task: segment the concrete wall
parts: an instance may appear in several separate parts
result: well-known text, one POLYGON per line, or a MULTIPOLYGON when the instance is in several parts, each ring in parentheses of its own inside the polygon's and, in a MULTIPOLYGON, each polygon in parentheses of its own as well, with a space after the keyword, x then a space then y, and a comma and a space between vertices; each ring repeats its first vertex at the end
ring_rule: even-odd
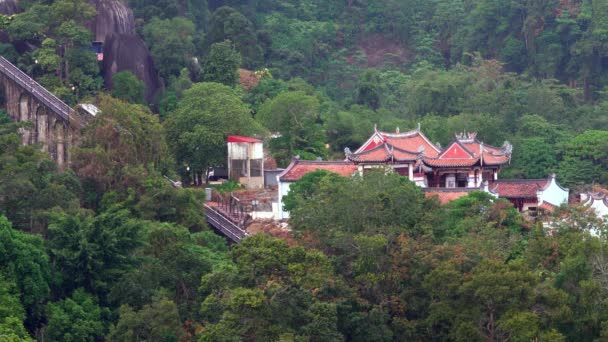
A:
POLYGON ((289 191, 290 187, 292 183, 290 182, 281 182, 278 180, 278 176, 277 175, 278 189, 278 218, 281 219, 288 219, 289 217, 289 212, 283 210, 283 196, 287 195, 289 191))
POLYGON ((559 206, 568 202, 569 194, 569 189, 563 188, 557 182, 554 174, 549 177, 549 181, 543 190, 539 190, 537 194, 538 198, 538 203, 539 205, 545 202, 549 203, 555 206, 559 206))

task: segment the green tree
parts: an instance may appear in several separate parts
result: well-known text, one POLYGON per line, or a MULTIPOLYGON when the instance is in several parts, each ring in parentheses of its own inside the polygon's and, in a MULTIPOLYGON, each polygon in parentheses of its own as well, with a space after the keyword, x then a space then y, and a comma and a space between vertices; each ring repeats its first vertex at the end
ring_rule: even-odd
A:
POLYGON ((84 211, 70 214, 57 214, 49 226, 48 246, 51 259, 56 270, 65 276, 62 280, 61 290, 65 292, 82 287, 89 292, 97 295, 103 303, 112 283, 118 280, 122 274, 131 269, 135 264, 137 256, 131 252, 142 243, 141 236, 144 223, 133 218, 127 210, 117 208, 113 208, 95 217, 84 211))
POLYGON ((239 79, 238 68, 241 63, 241 56, 232 46, 231 41, 225 41, 212 44, 210 50, 203 63, 201 77, 204 82, 214 82, 224 84, 232 87, 236 85, 239 79))
POLYGON ((226 6, 222 6, 214 11, 210 19, 209 26, 209 30, 206 36, 206 45, 210 47, 213 52, 213 44, 222 42, 228 40, 232 42, 236 50, 243 59, 243 64, 249 68, 253 68, 261 63, 263 56, 263 52, 258 43, 257 36, 252 23, 241 13, 230 7, 226 6))
POLYGON ((249 135, 261 132, 259 125, 251 118, 249 110, 232 89, 224 85, 213 83, 198 83, 186 91, 176 110, 169 115, 165 123, 167 134, 167 139, 179 165, 183 172, 188 166, 201 182, 209 167, 223 164, 226 159, 226 137, 232 134, 249 135))
POLYGON ((160 19, 156 17, 146 23, 143 29, 143 37, 150 49, 151 54, 162 77, 168 80, 172 76, 178 76, 181 70, 189 65, 194 52, 193 36, 195 32, 195 26, 191 21, 185 18, 177 17, 169 19, 160 19))
POLYGON ((101 193, 108 190, 123 190, 137 183, 154 171, 166 173, 171 164, 168 154, 168 148, 164 138, 163 126, 159 122, 159 118, 140 105, 130 104, 107 96, 101 98, 98 106, 101 111, 87 126, 83 132, 79 146, 75 151, 73 167, 78 175, 83 179, 94 182, 96 189, 101 193))
POLYGON ((16 284, 5 280, 3 275, 0 275, 0 339, 11 342, 14 341, 33 341, 28 334, 23 324, 25 317, 25 311, 23 306, 20 301, 16 284))
POLYGON ((67 298, 58 302, 47 304, 48 324, 45 331, 45 338, 51 341, 94 341, 98 338, 103 336, 106 330, 105 323, 108 314, 107 309, 100 308, 93 296, 87 293, 82 289, 77 289, 70 298, 67 298))
POLYGON ((120 317, 116 325, 111 327, 109 334, 106 337, 108 341, 124 341, 128 340, 137 341, 178 341, 185 335, 181 327, 181 323, 175 303, 170 300, 159 296, 150 304, 144 306, 141 310, 135 311, 130 306, 126 305, 121 306, 119 313, 120 317))
POLYGON ((273 155, 280 165, 285 165, 290 161, 292 156, 298 154, 304 159, 313 159, 319 156, 325 156, 326 152, 322 139, 322 134, 319 122, 319 102, 316 97, 308 95, 301 91, 289 91, 280 94, 271 100, 267 100, 262 106, 256 117, 262 124, 272 132, 280 134, 280 136, 272 139, 270 145, 273 155))
MULTIPOLYGON (((6 282, 15 284, 21 303, 27 314, 25 324, 29 328, 33 330, 43 318, 43 303, 49 298, 49 284, 51 280, 51 275, 48 255, 45 252, 42 239, 38 236, 24 233, 13 229, 9 221, 4 216, 0 216, 0 277, 6 282)), ((19 310, 12 313, 18 316, 14 318, 19 318, 19 310)), ((17 324, 14 328, 19 329, 17 324)), ((18 323, 13 320, 14 325, 18 323)))
POLYGON ((605 185, 608 184, 608 174, 606 171, 608 168, 608 131, 590 130, 572 138, 565 144, 560 161, 558 174, 563 177, 565 185, 580 185, 584 184, 597 183, 605 185))
POLYGON ((337 330, 337 314, 336 305, 322 301, 326 296, 330 296, 334 288, 332 270, 328 259, 320 252, 299 247, 289 247, 285 241, 259 234, 244 240, 233 251, 233 257, 238 270, 223 268, 203 277, 201 291, 206 297, 201 306, 201 314, 207 323, 198 341, 210 341, 226 339, 245 339, 250 338, 268 340, 286 338, 342 340, 342 336, 337 330))
POLYGON ((144 98, 145 86, 143 82, 136 77, 132 72, 128 71, 123 71, 115 74, 112 78, 113 87, 112 88, 112 96, 123 100, 128 102, 135 103, 144 103, 144 98))

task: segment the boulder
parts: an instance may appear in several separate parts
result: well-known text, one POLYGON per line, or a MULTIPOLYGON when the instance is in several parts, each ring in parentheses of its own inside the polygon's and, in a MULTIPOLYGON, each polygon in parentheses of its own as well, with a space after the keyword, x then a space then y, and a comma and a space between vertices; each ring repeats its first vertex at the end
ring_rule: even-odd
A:
POLYGON ((118 72, 127 70, 132 72, 141 80, 145 83, 146 87, 145 97, 149 104, 151 103, 156 92, 162 85, 149 51, 140 37, 134 34, 116 33, 106 37, 104 45, 104 52, 103 69, 105 85, 107 89, 112 89, 112 76, 118 72))
POLYGON ((132 10, 119 0, 90 0, 90 3, 96 8, 97 12, 95 19, 90 22, 87 26, 93 32, 95 41, 105 42, 106 38, 110 35, 115 34, 133 34, 135 31, 135 22, 132 10))
POLYGON ((18 1, 16 0, 0 0, 0 14, 7 15, 11 15, 16 13, 21 12, 21 11, 18 5, 18 1))

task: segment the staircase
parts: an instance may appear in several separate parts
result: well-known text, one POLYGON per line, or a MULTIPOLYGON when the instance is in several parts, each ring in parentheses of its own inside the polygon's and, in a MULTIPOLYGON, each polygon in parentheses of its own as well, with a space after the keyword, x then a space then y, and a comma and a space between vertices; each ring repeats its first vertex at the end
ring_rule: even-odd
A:
POLYGON ((211 201, 207 201, 204 205, 207 221, 211 226, 234 242, 238 242, 248 234, 245 228, 247 220, 249 216, 244 212, 239 200, 235 197, 231 195, 227 196, 223 196, 214 193, 211 201))

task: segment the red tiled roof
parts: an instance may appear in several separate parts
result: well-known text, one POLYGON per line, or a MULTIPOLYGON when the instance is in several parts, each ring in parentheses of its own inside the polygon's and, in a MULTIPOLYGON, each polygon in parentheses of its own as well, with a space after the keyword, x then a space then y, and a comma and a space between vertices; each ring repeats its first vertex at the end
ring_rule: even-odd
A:
POLYGON ((458 135, 455 140, 445 149, 441 150, 434 145, 418 130, 401 133, 392 133, 376 131, 355 153, 347 154, 348 159, 357 162, 385 162, 393 159, 401 161, 413 161, 422 154, 424 164, 433 167, 469 167, 477 164, 490 165, 501 165, 509 162, 511 148, 508 144, 500 148, 484 144, 476 139, 476 132, 458 135), (384 146, 384 151, 380 150, 384 146))
POLYGON ((408 136, 401 136, 397 134, 382 133, 388 143, 402 150, 416 152, 420 151, 420 147, 424 147, 424 156, 428 158, 434 158, 439 155, 439 151, 427 138, 423 136, 421 132, 418 132, 408 136))
POLYGON ((227 142, 232 143, 259 143, 263 142, 262 140, 250 137, 241 136, 235 135, 229 135, 227 138, 227 142))
POLYGON ((285 182, 294 182, 298 180, 306 174, 318 170, 324 170, 338 174, 347 177, 352 176, 357 170, 357 166, 351 162, 345 161, 315 161, 299 160, 295 159, 279 176, 279 180, 285 182))
POLYGON ((501 165, 506 163, 509 161, 509 157, 506 155, 501 155, 497 156, 484 152, 483 155, 483 162, 485 166, 485 164, 494 165, 501 165))
POLYGON ((547 183, 548 179, 524 179, 520 180, 499 180, 495 181, 490 184, 490 189, 492 189, 499 194, 499 197, 510 198, 537 198, 537 191, 545 187, 547 183))
POLYGON ((386 144, 380 144, 371 149, 365 151, 358 154, 352 154, 347 156, 349 160, 357 161, 370 162, 383 162, 388 161, 391 157, 391 155, 386 144))
POLYGON ((557 208, 556 206, 552 204, 547 202, 543 202, 539 207, 541 209, 548 212, 552 212, 557 208))
POLYGON ((413 161, 417 159, 417 154, 409 151, 405 151, 400 149, 395 148, 394 150, 393 148, 393 155, 396 160, 401 161, 413 161))
POLYGON ((479 158, 469 159, 470 158, 464 159, 426 159, 426 157, 423 161, 426 165, 434 167, 455 167, 468 166, 472 166, 478 163, 479 158))
POLYGON ((402 150, 391 145, 387 143, 383 143, 371 149, 368 149, 362 152, 355 154, 347 154, 347 158, 352 161, 357 162, 386 162, 392 159, 396 161, 413 161, 417 160, 418 154, 413 152, 402 150))

